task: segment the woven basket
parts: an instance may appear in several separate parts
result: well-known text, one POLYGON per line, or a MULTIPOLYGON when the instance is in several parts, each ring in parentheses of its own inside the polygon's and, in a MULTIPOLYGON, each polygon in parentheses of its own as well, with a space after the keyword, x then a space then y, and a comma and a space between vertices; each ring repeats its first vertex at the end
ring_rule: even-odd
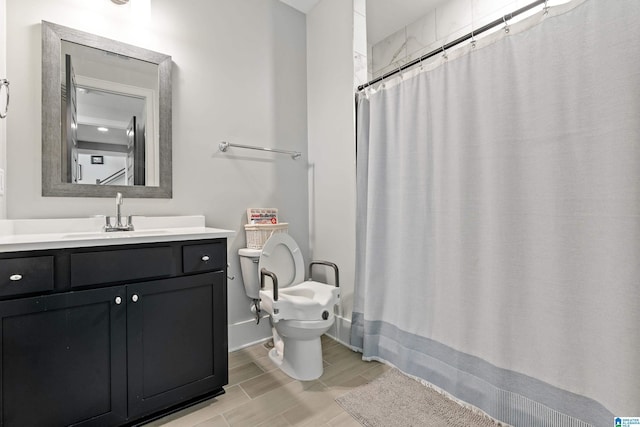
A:
POLYGON ((262 249, 266 241, 275 233, 288 233, 288 223, 280 223, 278 224, 247 224, 244 226, 246 235, 247 248, 256 249, 262 249))

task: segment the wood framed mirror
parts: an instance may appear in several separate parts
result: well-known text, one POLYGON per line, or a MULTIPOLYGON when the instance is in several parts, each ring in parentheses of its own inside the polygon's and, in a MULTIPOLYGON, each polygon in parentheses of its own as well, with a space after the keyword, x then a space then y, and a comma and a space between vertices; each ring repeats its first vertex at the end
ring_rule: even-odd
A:
POLYGON ((113 197, 118 191, 126 197, 151 198, 172 198, 172 158, 171 57, 163 54, 48 22, 42 21, 42 195, 69 197, 113 197), (102 163, 92 161, 98 156, 102 158, 102 163))

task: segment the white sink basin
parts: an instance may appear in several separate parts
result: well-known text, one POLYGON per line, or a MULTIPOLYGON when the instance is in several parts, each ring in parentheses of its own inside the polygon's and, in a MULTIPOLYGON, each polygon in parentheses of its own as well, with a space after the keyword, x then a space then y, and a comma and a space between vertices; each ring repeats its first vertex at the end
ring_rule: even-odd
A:
POLYGON ((61 239, 99 239, 122 238, 149 236, 163 235, 169 232, 166 230, 141 230, 137 231, 124 231, 104 232, 90 233, 84 232, 80 232, 63 235, 61 239))

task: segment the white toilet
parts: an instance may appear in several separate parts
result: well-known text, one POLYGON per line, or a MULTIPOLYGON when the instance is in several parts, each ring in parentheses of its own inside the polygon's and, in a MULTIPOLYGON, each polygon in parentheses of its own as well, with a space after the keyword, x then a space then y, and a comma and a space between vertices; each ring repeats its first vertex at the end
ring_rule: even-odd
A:
POLYGON ((319 378, 323 372, 322 352, 320 336, 330 328, 335 320, 333 310, 340 297, 338 270, 335 264, 322 261, 315 261, 310 264, 310 275, 312 265, 321 264, 334 268, 336 285, 331 285, 304 279, 304 263, 300 249, 292 237, 284 233, 271 235, 261 250, 245 248, 239 250, 243 280, 247 295, 263 310, 269 313, 273 327, 274 348, 269 352, 270 359, 286 374, 298 380, 311 380, 319 378))

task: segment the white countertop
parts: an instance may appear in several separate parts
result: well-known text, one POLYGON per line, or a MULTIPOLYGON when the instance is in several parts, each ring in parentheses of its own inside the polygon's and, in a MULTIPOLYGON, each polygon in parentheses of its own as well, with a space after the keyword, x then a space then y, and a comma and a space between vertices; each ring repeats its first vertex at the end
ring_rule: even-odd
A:
POLYGON ((179 216, 157 217, 134 216, 132 220, 135 230, 129 231, 103 232, 102 228, 105 222, 105 216, 99 216, 87 218, 49 219, 0 220, 0 252, 6 252, 84 247, 131 244, 162 242, 181 240, 192 240, 218 238, 227 238, 235 235, 235 231, 206 227, 204 216, 198 215, 191 216, 179 216))

